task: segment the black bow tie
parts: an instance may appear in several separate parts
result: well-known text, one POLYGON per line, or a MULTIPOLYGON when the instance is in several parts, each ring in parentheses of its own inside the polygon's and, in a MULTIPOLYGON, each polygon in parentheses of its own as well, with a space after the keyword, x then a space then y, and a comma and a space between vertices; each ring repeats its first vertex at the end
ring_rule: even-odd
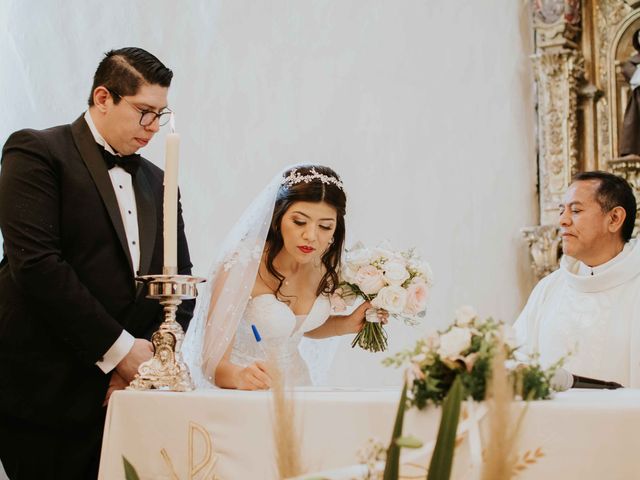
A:
POLYGON ((114 155, 109 152, 105 149, 101 147, 104 160, 105 160, 106 165, 109 170, 117 166, 121 167, 131 175, 135 176, 137 170, 140 164, 140 156, 136 154, 133 154, 125 156, 120 156, 114 155))

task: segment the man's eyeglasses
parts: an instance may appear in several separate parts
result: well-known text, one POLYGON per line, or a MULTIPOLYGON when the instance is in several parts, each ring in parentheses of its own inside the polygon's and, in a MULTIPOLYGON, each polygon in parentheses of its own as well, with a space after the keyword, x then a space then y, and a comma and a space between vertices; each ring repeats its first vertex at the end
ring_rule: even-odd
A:
POLYGON ((139 113, 141 114, 139 122, 140 125, 146 127, 150 126, 157 118, 160 126, 164 126, 169 122, 172 111, 169 109, 164 110, 159 113, 149 110, 143 110, 137 107, 128 101, 121 95, 111 90, 107 89, 112 95, 117 97, 124 101, 139 113))

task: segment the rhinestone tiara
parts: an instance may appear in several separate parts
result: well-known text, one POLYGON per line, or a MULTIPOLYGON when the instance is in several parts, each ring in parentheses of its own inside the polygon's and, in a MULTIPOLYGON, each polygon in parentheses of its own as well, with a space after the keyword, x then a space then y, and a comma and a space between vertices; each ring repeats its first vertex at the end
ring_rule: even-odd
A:
POLYGON ((343 183, 335 177, 319 173, 312 167, 309 174, 303 175, 297 169, 293 169, 286 178, 284 178, 281 184, 287 187, 290 187, 299 183, 308 183, 314 180, 318 180, 325 184, 332 184, 344 191, 343 183))

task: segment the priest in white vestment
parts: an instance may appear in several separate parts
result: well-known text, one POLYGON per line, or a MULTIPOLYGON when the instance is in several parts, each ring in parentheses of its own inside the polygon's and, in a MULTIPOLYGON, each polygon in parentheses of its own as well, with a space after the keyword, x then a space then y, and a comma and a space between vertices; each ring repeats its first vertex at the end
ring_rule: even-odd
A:
POLYGON ((521 350, 530 353, 539 353, 542 366, 548 366, 569 353, 563 368, 576 375, 617 382, 627 387, 640 388, 640 248, 635 240, 631 240, 636 214, 636 202, 631 187, 624 179, 605 172, 585 172, 577 175, 568 189, 561 205, 559 221, 564 256, 559 269, 541 280, 534 289, 524 309, 514 325, 521 350))

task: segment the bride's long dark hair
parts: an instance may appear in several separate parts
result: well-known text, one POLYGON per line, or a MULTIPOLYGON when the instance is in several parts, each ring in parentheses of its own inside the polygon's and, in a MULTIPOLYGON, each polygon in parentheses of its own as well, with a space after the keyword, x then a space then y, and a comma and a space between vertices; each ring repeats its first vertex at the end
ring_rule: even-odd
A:
MULTIPOLYGON (((280 229, 283 216, 290 206, 295 202, 325 202, 336 209, 337 216, 336 227, 333 237, 333 241, 325 253, 321 256, 321 261, 326 270, 316 290, 316 295, 333 293, 338 285, 338 274, 345 237, 345 230, 346 196, 343 189, 332 183, 325 183, 318 179, 307 182, 303 181, 291 185, 283 184, 278 191, 271 223, 267 236, 265 248, 266 257, 265 262, 267 271, 277 279, 279 283, 275 293, 277 297, 286 278, 274 266, 274 260, 285 244, 280 229)), ((288 177, 294 168, 300 175, 310 175, 312 169, 319 174, 334 178, 340 181, 338 174, 329 167, 318 165, 301 165, 286 171, 283 175, 283 180, 288 177)))

